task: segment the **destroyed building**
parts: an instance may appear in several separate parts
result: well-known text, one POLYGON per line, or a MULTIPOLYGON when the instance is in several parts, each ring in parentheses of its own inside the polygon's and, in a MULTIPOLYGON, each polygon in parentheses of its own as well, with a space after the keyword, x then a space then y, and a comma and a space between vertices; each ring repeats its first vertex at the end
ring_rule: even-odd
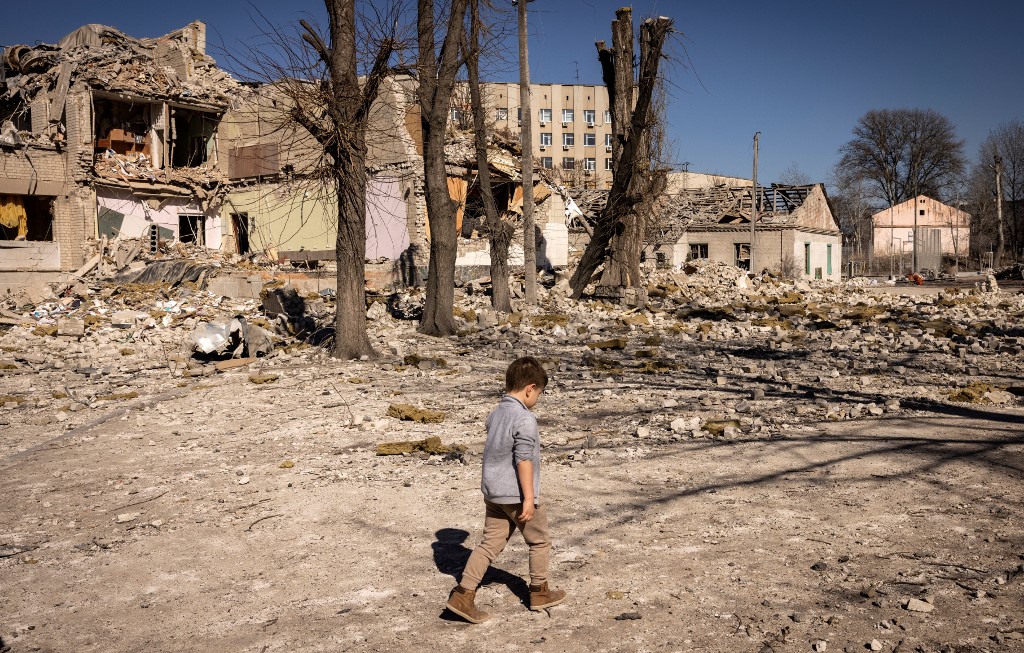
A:
MULTIPOLYGON (((286 107, 304 92, 282 85, 301 83, 290 80, 259 86, 223 118, 220 133, 228 148, 230 186, 224 201, 224 223, 230 225, 224 249, 241 255, 255 250, 273 252, 273 257, 295 261, 326 261, 334 258, 336 200, 332 189, 316 170, 321 151, 306 130, 289 123, 286 107)), ((426 278, 430 236, 423 180, 423 141, 415 77, 396 73, 385 78, 370 113, 367 135, 367 275, 370 285, 378 287, 393 283, 415 283, 426 278)), ((453 119, 450 123, 445 155, 450 197, 457 203, 458 266, 460 278, 488 273, 489 255, 472 134, 453 119)), ((495 139, 489 148, 492 184, 499 209, 518 216, 523 208, 518 148, 495 139)), ((564 218, 559 214, 550 220, 545 212, 538 221, 541 264, 556 267, 567 264, 564 218)), ((537 178, 534 200, 541 205, 551 191, 537 178)), ((522 245, 512 244, 510 264, 522 265, 522 245)))
POLYGON ((206 55, 206 27, 198 20, 181 29, 154 39, 135 39, 104 25, 84 25, 53 45, 13 46, 4 49, 0 82, 0 201, 4 207, 0 267, 16 283, 18 274, 46 278, 78 268, 97 252, 100 241, 120 237, 141 238, 154 248, 159 239, 175 239, 219 249, 223 232, 219 216, 226 162, 218 140, 218 126, 237 84, 206 55))
MULTIPOLYGON (((272 260, 309 261, 334 260, 337 205, 330 185, 316 170, 323 153, 306 131, 287 121, 288 96, 282 85, 306 82, 238 83, 206 54, 205 25, 199 21, 159 38, 136 39, 108 26, 86 24, 54 45, 14 46, 4 49, 0 82, 0 270, 8 287, 35 281, 55 281, 116 251, 103 243, 132 240, 154 253, 164 241, 188 243, 229 254, 264 253, 272 260)), ((422 139, 415 78, 398 73, 388 76, 372 109, 368 133, 367 272, 373 286, 394 282, 416 283, 426 277, 430 234, 423 188, 422 139)), ((472 135, 452 120, 446 153, 451 197, 459 203, 459 265, 465 277, 478 273, 489 264, 472 135)), ((521 214, 518 144, 492 143, 492 174, 500 210, 521 214)), ((542 265, 557 267, 567 263, 564 219, 559 211, 539 211, 538 232, 542 265)), ((522 264, 522 245, 512 244, 512 264, 522 264)), ((535 199, 540 203, 551 193, 539 181, 535 199)))

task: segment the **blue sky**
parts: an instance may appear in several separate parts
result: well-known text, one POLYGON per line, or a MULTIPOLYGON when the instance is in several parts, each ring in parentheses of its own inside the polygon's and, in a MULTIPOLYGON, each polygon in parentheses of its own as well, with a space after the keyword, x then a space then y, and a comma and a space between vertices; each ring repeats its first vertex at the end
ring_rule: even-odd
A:
MULTIPOLYGON (((1024 3, 984 1, 975 5, 941 0, 927 3, 907 0, 807 1, 758 2, 737 0, 730 2, 634 2, 635 18, 662 14, 673 18, 679 34, 671 47, 669 133, 676 145, 675 161, 690 161, 690 169, 739 176, 750 176, 753 132, 761 131, 759 180, 770 183, 794 163, 813 180, 825 180, 856 120, 871 108, 930 107, 953 120, 972 160, 989 130, 1006 121, 1024 118, 1024 51, 1017 32, 1024 23, 1024 3)), ((8 3, 0 27, 0 45, 54 41, 85 22, 110 24, 134 36, 158 36, 198 18, 208 23, 211 42, 223 39, 230 49, 252 41, 258 30, 250 16, 254 6, 277 24, 293 21, 304 15, 324 16, 322 4, 309 0, 289 2, 221 0, 138 3, 55 0, 44 3, 8 3)), ((531 74, 537 82, 601 83, 593 41, 610 38, 610 22, 622 0, 538 0, 530 3, 531 74)), ((511 69, 500 76, 514 80, 519 74, 511 69)))

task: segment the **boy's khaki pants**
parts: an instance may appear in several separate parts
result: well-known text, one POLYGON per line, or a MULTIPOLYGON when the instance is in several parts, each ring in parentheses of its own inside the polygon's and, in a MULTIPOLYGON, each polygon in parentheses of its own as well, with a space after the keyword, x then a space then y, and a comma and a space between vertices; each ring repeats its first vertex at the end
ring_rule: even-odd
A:
POLYGON ((482 543, 477 546, 471 555, 464 570, 460 584, 465 589, 476 590, 490 565, 502 551, 517 528, 522 532, 525 541, 529 547, 529 569, 532 585, 540 585, 548 580, 548 571, 551 543, 545 505, 542 501, 536 506, 532 519, 524 524, 516 519, 521 509, 521 504, 497 504, 485 500, 486 512, 482 543))

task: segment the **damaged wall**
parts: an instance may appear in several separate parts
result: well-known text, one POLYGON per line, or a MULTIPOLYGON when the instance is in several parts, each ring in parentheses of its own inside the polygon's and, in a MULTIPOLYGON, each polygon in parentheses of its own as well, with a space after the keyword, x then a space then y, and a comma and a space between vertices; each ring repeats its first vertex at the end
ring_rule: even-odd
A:
POLYGON ((161 239, 190 239, 190 225, 195 224, 198 217, 203 242, 209 249, 220 249, 222 242, 223 231, 219 203, 203 208, 185 197, 163 198, 149 198, 141 197, 127 189, 101 187, 96 191, 97 223, 100 234, 112 239, 121 236, 128 238, 148 238, 151 226, 155 225, 161 229, 161 239))
MULTIPOLYGON (((337 203, 333 190, 324 189, 311 182, 259 184, 230 191, 222 208, 222 223, 231 226, 224 243, 223 250, 239 253, 239 245, 248 240, 249 251, 264 251, 270 248, 280 251, 333 251, 336 243, 337 203), (237 233, 246 223, 248 234, 237 233), (234 216, 244 216, 245 222, 239 223, 234 216)), ((371 260, 382 258, 396 261, 410 245, 407 197, 412 195, 411 185, 407 180, 391 178, 372 178, 368 181, 367 204, 367 228, 366 258, 371 260)))

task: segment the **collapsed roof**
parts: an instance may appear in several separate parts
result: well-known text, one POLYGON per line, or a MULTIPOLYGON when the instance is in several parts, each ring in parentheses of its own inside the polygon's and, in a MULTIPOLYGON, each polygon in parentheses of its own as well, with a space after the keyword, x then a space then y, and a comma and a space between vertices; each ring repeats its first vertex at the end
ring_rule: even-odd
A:
POLYGON ((18 45, 6 47, 0 60, 0 101, 21 101, 29 103, 41 92, 54 91, 60 98, 74 82, 82 82, 89 88, 152 99, 173 101, 223 110, 229 106, 229 92, 238 84, 205 53, 205 24, 197 20, 183 28, 157 38, 135 39, 112 27, 95 24, 85 25, 65 36, 58 44, 18 45))
MULTIPOLYGON (((663 195, 655 205, 658 218, 651 227, 651 235, 658 239, 681 235, 689 228, 699 226, 750 224, 754 194, 752 186, 734 186, 718 185, 705 188, 686 189, 676 193, 663 195)), ((772 184, 767 187, 761 186, 757 188, 757 225, 783 226, 795 223, 799 209, 819 184, 797 185, 772 184)), ((593 225, 607 202, 608 191, 596 189, 573 189, 570 194, 588 222, 593 225)))

